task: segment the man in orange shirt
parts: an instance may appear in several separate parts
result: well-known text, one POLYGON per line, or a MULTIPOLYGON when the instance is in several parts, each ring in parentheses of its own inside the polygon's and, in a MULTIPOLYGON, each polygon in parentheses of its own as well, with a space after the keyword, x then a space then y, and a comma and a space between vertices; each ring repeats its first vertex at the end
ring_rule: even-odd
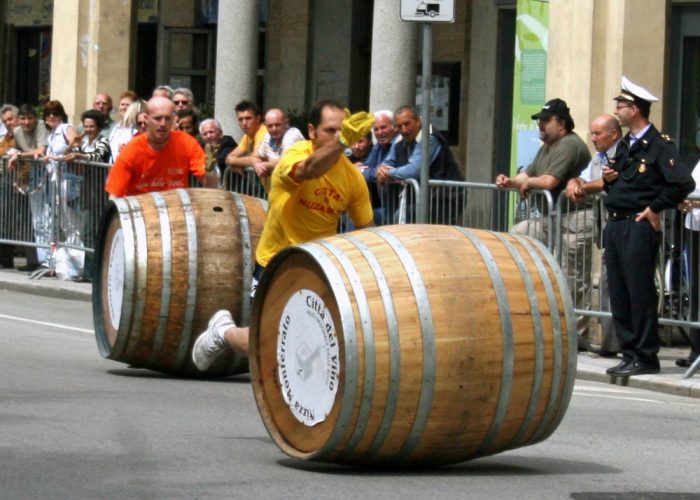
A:
POLYGON ((206 187, 218 188, 218 175, 215 171, 207 173, 205 169, 206 158, 204 152, 196 140, 186 132, 172 131, 174 116, 174 104, 168 98, 156 97, 148 101, 147 132, 134 137, 121 151, 108 176, 105 188, 111 199, 126 196, 179 188, 189 187, 189 174, 191 173, 200 179, 206 187))

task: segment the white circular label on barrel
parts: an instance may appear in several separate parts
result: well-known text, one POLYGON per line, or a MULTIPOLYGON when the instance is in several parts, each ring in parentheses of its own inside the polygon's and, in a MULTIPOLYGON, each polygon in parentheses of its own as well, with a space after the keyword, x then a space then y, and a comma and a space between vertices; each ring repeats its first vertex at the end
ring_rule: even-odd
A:
POLYGON ((293 294, 286 303, 280 320, 277 348, 278 373, 283 397, 294 417, 306 426, 313 426, 325 420, 332 409, 338 389, 340 368, 339 349, 334 324, 329 310, 319 296, 311 290, 302 289, 293 294))
POLYGON ((114 234, 112 241, 109 255, 107 279, 108 305, 111 323, 114 329, 118 329, 120 320, 123 299, 124 277, 125 268, 124 261, 124 249, 123 232, 120 227, 114 234))

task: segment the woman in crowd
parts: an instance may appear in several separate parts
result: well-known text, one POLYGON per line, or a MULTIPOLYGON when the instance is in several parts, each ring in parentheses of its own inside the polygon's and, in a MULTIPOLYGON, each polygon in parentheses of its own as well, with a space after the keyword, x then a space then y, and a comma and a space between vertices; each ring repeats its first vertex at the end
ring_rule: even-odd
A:
POLYGON ((145 111, 143 111, 138 113, 136 121, 137 125, 138 132, 136 133, 142 133, 146 131, 148 122, 148 113, 145 111))
POLYGON ((146 112, 146 103, 142 100, 136 100, 128 106, 120 122, 112 131, 109 138, 109 144, 111 152, 111 163, 115 161, 124 145, 128 143, 139 131, 137 124, 137 116, 142 112, 146 112))
MULTIPOLYGON (((62 103, 56 100, 49 100, 44 107, 44 120, 49 133, 46 154, 44 159, 47 163, 48 183, 48 188, 37 193, 30 201, 36 242, 42 245, 51 245, 51 228, 52 216, 49 202, 54 192, 54 188, 59 186, 61 190, 61 227, 67 239, 77 234, 79 226, 79 215, 70 205, 80 195, 80 179, 78 175, 67 170, 64 160, 65 155, 73 144, 77 143, 78 137, 76 129, 68 122, 68 118, 62 103)), ((49 267, 50 250, 40 247, 37 252, 40 261, 44 267, 49 267)))
MULTIPOLYGON (((107 201, 104 189, 104 183, 107 173, 107 168, 103 166, 87 164, 74 165, 74 171, 82 171, 82 178, 80 194, 81 231, 80 233, 83 244, 89 248, 94 248, 98 224, 98 214, 107 201)), ((96 110, 87 110, 82 114, 83 136, 79 147, 75 147, 64 157, 67 162, 79 160, 91 163, 108 163, 111 157, 109 142, 99 133, 104 124, 104 115, 96 110)), ((92 254, 85 252, 83 264, 77 275, 72 278, 76 281, 85 282, 92 280, 92 254)))
POLYGON ((138 100, 137 94, 134 91, 128 90, 121 94, 119 99, 118 112, 120 116, 120 120, 123 119, 128 108, 132 103, 138 100))
POLYGON ((107 140, 99 133, 104 124, 104 115, 95 110, 87 110, 82 114, 81 119, 83 127, 83 131, 82 139, 79 146, 74 148, 64 156, 66 161, 81 160, 88 162, 99 163, 108 163, 110 158, 110 146, 107 140))

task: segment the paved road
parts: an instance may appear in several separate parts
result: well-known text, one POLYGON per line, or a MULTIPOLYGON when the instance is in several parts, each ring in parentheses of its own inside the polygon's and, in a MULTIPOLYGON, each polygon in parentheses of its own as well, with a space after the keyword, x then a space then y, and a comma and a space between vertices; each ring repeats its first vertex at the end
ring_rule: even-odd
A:
POLYGON ((260 420, 247 376, 217 381, 198 381, 166 377, 154 372, 128 369, 125 365, 100 358, 93 337, 90 305, 84 302, 45 298, 0 290, 0 498, 385 498, 516 498, 520 499, 577 498, 697 498, 700 491, 700 400, 592 382, 577 382, 571 406, 560 428, 550 439, 537 445, 435 470, 406 472, 367 470, 293 461, 281 453, 268 436, 260 420), (673 491, 684 495, 665 496, 673 491))

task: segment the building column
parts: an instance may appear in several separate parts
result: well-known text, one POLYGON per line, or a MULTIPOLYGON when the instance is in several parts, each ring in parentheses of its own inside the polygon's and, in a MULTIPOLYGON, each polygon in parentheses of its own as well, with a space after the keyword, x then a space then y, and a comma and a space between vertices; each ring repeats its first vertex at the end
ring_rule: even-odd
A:
POLYGON ((496 69, 498 62, 497 56, 498 38, 498 10, 492 0, 475 0, 472 4, 472 26, 470 36, 469 66, 479 70, 469 72, 467 110, 467 128, 461 130, 462 137, 466 137, 466 180, 476 182, 492 182, 494 178, 494 128, 496 99, 497 77, 496 69))
POLYGON ((374 3, 370 87, 369 109, 373 111, 384 109, 393 110, 404 104, 415 104, 418 55, 418 23, 400 21, 400 2, 396 0, 375 0, 374 3))
POLYGON ((551 0, 549 18, 558 22, 549 22, 549 46, 547 66, 547 98, 560 97, 566 99, 576 123, 576 131, 583 136, 587 135, 589 122, 601 113, 612 113, 614 109, 613 97, 619 94, 621 76, 624 75, 646 88, 662 100, 652 106, 651 120, 659 127, 662 119, 665 66, 665 39, 667 15, 667 3, 654 0, 594 0, 551 0))
POLYGON ((72 123, 76 123, 84 110, 92 108, 95 95, 99 92, 106 92, 116 100, 121 93, 128 88, 132 2, 112 2, 105 0, 86 1, 62 0, 55 0, 53 14, 53 38, 51 68, 51 99, 61 100, 72 123))
POLYGON ((257 0, 228 0, 219 2, 217 29, 217 37, 215 105, 215 116, 221 122, 224 132, 240 140, 242 133, 238 126, 234 109, 235 105, 243 99, 256 101, 257 62, 259 23, 259 6, 257 0))
MULTIPOLYGON (((592 84, 598 76, 593 73, 594 42, 593 35, 595 2, 588 0, 555 0, 550 2, 546 86, 546 99, 561 98, 567 102, 576 126, 576 131, 585 141, 588 135, 589 123, 598 113, 592 109, 592 84)), ((604 110, 609 112, 609 106, 604 110)))

